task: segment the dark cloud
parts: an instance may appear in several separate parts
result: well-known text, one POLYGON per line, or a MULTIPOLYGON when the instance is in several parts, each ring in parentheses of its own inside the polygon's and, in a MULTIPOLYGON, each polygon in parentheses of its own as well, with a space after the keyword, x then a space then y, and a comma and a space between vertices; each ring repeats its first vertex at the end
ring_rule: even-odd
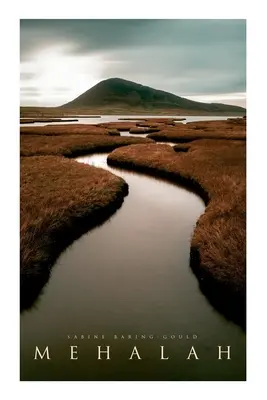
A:
POLYGON ((88 53, 120 48, 127 48, 133 45, 143 45, 143 35, 149 34, 150 26, 154 26, 155 22, 148 20, 21 20, 21 39, 20 43, 21 53, 21 59, 30 59, 32 51, 47 46, 52 45, 56 43, 63 44, 67 42, 73 45, 72 53, 77 54, 88 53))
MULTIPOLYGON (((204 93, 215 93, 244 92, 246 87, 246 20, 94 20, 58 20, 21 20, 21 62, 29 62, 34 59, 36 52, 51 46, 68 46, 68 55, 79 56, 101 55, 103 59, 102 69, 99 73, 99 80, 115 76, 131 80, 181 95, 204 93)), ((34 76, 26 72, 21 75, 21 80, 29 83, 34 76)))
POLYGON ((210 44, 206 43, 201 47, 188 47, 183 44, 177 50, 171 46, 163 48, 159 45, 152 48, 147 47, 130 50, 120 51, 115 51, 110 56, 106 62, 102 74, 103 78, 118 76, 126 79, 133 80, 133 75, 138 82, 176 93, 185 95, 197 92, 201 89, 210 93, 215 93, 219 91, 227 92, 232 91, 244 91, 246 78, 245 69, 245 51, 230 43, 228 47, 223 44, 210 44))
POLYGON ((25 51, 35 47, 38 47, 56 42, 63 42, 70 41, 75 45, 77 52, 88 52, 122 48, 150 46, 160 45, 177 47, 181 46, 191 46, 195 47, 199 46, 223 43, 223 44, 244 42, 245 34, 245 20, 129 20, 125 19, 117 20, 55 20, 21 20, 21 53, 23 57, 25 51))

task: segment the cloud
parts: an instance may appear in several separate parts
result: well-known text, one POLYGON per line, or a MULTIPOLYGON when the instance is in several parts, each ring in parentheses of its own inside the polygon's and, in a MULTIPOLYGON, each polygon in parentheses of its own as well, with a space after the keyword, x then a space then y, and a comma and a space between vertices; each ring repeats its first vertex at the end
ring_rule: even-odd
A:
MULTIPOLYGON (((78 86, 85 91, 90 87, 89 82, 96 82, 109 77, 120 77, 134 81, 183 96, 190 95, 240 92, 246 92, 246 20, 21 20, 21 84, 28 86, 37 82, 41 75, 35 67, 37 54, 42 51, 57 46, 66 58, 76 58, 83 61, 84 67, 83 74, 88 73, 88 85, 83 78, 84 86, 78 86), (100 59, 97 71, 94 64, 93 80, 90 65, 90 60, 100 59)), ((71 100, 67 93, 75 93, 74 87, 70 90, 65 89, 66 95, 65 102, 71 100)), ((74 86, 75 82, 69 84, 74 86)))
POLYGON ((117 20, 58 20, 21 20, 21 52, 23 57, 25 51, 48 44, 55 42, 73 42, 76 46, 76 51, 82 53, 106 50, 113 50, 134 47, 159 46, 157 45, 166 46, 170 45, 175 48, 176 46, 197 47, 202 45, 237 43, 244 41, 245 31, 246 29, 244 20, 130 20, 125 19, 117 20))
POLYGON ((39 89, 38 89, 35 87, 30 87, 32 86, 26 87, 28 86, 24 86, 20 88, 21 93, 28 94, 37 94, 39 93, 39 89))

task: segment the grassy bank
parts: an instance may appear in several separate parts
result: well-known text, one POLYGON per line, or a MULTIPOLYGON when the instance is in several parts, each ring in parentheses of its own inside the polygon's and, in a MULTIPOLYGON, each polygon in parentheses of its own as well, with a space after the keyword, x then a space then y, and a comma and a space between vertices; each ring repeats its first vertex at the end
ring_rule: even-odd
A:
POLYGON ((246 155, 245 141, 225 140, 214 140, 200 140, 189 143, 185 146, 178 146, 176 150, 169 146, 155 145, 135 145, 118 149, 112 152, 107 159, 109 164, 140 171, 160 176, 189 187, 202 196, 207 206, 205 212, 198 221, 191 241, 191 266, 199 280, 200 287, 214 305, 222 312, 240 324, 245 325, 246 269, 246 167, 245 155, 246 155), (182 147, 186 152, 179 152, 182 147))
POLYGON ((129 132, 129 133, 138 134, 146 134, 155 132, 159 132, 160 130, 160 128, 158 127, 137 127, 135 128, 131 128, 129 132))
POLYGON ((21 247, 21 309, 30 307, 49 278, 51 267, 62 250, 82 234, 107 219, 122 203, 124 197, 127 193, 127 184, 120 178, 105 170, 78 163, 63 157, 47 156, 43 157, 21 157, 21 211, 20 215, 21 229, 20 235, 21 247))
POLYGON ((128 131, 133 128, 136 128, 136 122, 129 122, 131 123, 124 121, 126 122, 116 122, 100 123, 96 125, 99 127, 101 127, 107 129, 114 129, 122 132, 127 131, 128 131))
POLYGON ((70 124, 58 125, 54 125, 38 126, 29 126, 20 128, 20 135, 43 135, 48 136, 69 135, 108 135, 109 131, 103 127, 86 124, 70 124))
POLYGON ((21 218, 21 309, 29 308, 36 299, 49 278, 51 268, 61 251, 79 236, 106 219, 120 206, 127 191, 127 186, 124 181, 107 171, 78 163, 64 157, 72 157, 93 152, 110 151, 119 146, 136 143, 153 142, 149 139, 113 137, 102 135, 95 136, 91 135, 65 135, 49 136, 41 135, 21 135, 21 190, 20 194, 21 218))
POLYGON ((227 140, 239 140, 243 141, 246 140, 246 133, 232 133, 224 132, 220 133, 216 132, 206 132, 183 130, 175 131, 162 131, 155 133, 151 133, 146 136, 152 140, 160 142, 167 141, 165 142, 184 143, 189 142, 200 139, 212 139, 216 140, 220 139, 227 140))
POLYGON ((60 155, 68 157, 72 157, 95 152, 106 152, 114 150, 117 147, 139 143, 153 143, 152 139, 131 137, 122 137, 103 135, 70 135, 72 136, 64 135, 59 136, 33 135, 21 135, 20 142, 20 150, 21 156, 48 155, 60 155))
POLYGON ((168 126, 164 123, 159 125, 160 132, 152 133, 147 136, 156 141, 170 141, 178 143, 187 142, 199 139, 214 139, 237 140, 246 140, 246 120, 242 118, 239 119, 233 119, 218 121, 207 121, 189 122, 185 124, 178 123, 173 126, 168 126))

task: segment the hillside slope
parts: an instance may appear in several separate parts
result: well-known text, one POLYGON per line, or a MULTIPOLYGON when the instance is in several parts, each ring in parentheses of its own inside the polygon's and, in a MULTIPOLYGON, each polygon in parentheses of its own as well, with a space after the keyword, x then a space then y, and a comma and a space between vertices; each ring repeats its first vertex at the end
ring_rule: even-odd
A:
POLYGON ((246 110, 241 107, 216 103, 204 103, 192 101, 161 90, 159 90, 133 82, 118 78, 111 78, 100 82, 70 102, 63 105, 61 108, 90 108, 94 108, 121 107, 127 109, 140 109, 153 111, 168 110, 175 111, 179 110, 207 112, 215 113, 216 112, 233 113, 233 112, 245 114, 246 110))

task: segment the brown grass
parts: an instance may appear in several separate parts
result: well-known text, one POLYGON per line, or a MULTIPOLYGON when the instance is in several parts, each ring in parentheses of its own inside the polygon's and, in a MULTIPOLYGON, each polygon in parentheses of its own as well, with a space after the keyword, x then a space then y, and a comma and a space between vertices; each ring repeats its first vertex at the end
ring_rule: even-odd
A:
POLYGON ((75 135, 71 136, 21 135, 21 155, 26 157, 21 157, 21 298, 21 310, 30 307, 36 299, 49 277, 51 267, 62 250, 80 235, 109 217, 121 204, 126 193, 127 186, 123 180, 104 170, 77 163, 61 156, 71 157, 93 152, 110 151, 119 146, 136 143, 153 142, 149 139, 113 137, 102 135, 97 136, 75 135))
POLYGON ((174 145, 173 148, 175 152, 187 152, 190 148, 190 144, 179 143, 179 144, 174 145))
POLYGON ((174 126, 164 127, 160 132, 156 133, 149 134, 148 137, 156 141, 170 141, 179 143, 180 142, 187 142, 199 139, 215 139, 238 140, 246 140, 246 126, 245 119, 241 118, 240 119, 242 122, 236 122, 237 119, 222 121, 206 121, 190 122, 186 124, 177 124, 174 126))
MULTIPOLYGON (((199 279, 201 288, 215 305, 232 318, 244 322, 245 295, 245 141, 232 138, 245 139, 244 125, 245 119, 241 121, 216 121, 211 124, 205 122, 175 126, 167 126, 165 122, 157 122, 163 126, 167 141, 183 141, 202 139, 185 144, 179 144, 172 148, 168 146, 156 146, 151 139, 108 136, 119 133, 109 123, 107 128, 90 125, 59 125, 40 127, 21 128, 21 153, 22 157, 21 166, 21 241, 22 267, 21 282, 22 308, 30 306, 49 277, 49 271, 59 253, 78 236, 106 218, 120 205, 125 194, 125 185, 110 173, 97 168, 82 165, 61 156, 71 157, 94 152, 107 152, 121 146, 108 157, 110 163, 162 176, 191 187, 204 198, 207 205, 206 212, 199 220, 192 239, 191 250, 191 265, 199 279), (231 140, 214 140, 218 137, 223 137, 231 140), (202 140, 206 135, 213 140, 202 140)), ((164 142, 162 137, 156 139, 164 142)))
POLYGON ((111 136, 120 136, 120 132, 116 129, 107 129, 108 134, 111 136))
POLYGON ((21 157, 21 211, 20 215, 21 229, 20 235, 21 247, 21 309, 29 307, 37 297, 44 284, 48 280, 51 267, 62 250, 84 232, 102 222, 107 218, 121 205, 123 198, 127 193, 127 184, 120 178, 107 171, 61 157, 48 156, 44 157, 21 157))
POLYGON ((160 128, 148 127, 134 127, 136 128, 131 128, 129 132, 129 133, 138 134, 146 134, 154 132, 159 132, 160 130, 160 128))
POLYGON ((242 141, 246 140, 246 133, 228 133, 226 132, 220 133, 216 131, 212 132, 198 131, 194 131, 196 132, 186 130, 174 131, 163 130, 157 133, 150 133, 147 137, 156 141, 164 141, 178 143, 189 142, 200 139, 212 139, 216 140, 220 139, 229 140, 242 140, 242 141))
POLYGON ((129 133, 140 134, 145 134, 147 133, 147 129, 149 128, 141 127, 133 127, 135 128, 131 128, 129 131, 129 133))
POLYGON ((139 122, 141 123, 136 122, 136 126, 139 127, 155 128, 159 128, 161 124, 155 124, 147 122, 139 122))
POLYGON ((48 155, 60 155, 68 157, 72 157, 84 154, 87 154, 95 152, 105 152, 114 150, 117 147, 139 143, 152 143, 152 139, 131 137, 121 137, 102 135, 97 136, 91 135, 54 136, 38 135, 21 135, 20 142, 20 150, 21 156, 48 155))
POLYGON ((20 135, 45 135, 49 136, 64 135, 107 135, 109 134, 108 130, 98 126, 87 124, 70 124, 58 125, 53 125, 40 126, 20 127, 20 135))
POLYGON ((188 122, 184 125, 192 129, 214 130, 233 130, 242 131, 246 130, 246 119, 244 118, 230 118, 226 120, 218 120, 200 121, 196 121, 188 122))
POLYGON ((153 117, 149 117, 151 118, 146 118, 145 121, 151 123, 161 123, 165 124, 172 123, 174 120, 174 118, 163 118, 153 117))
POLYGON ((188 152, 177 153, 170 146, 154 145, 135 145, 114 150, 108 157, 109 164, 158 175, 192 188, 204 199, 207 205, 205 212, 198 221, 191 241, 191 266, 198 277, 201 287, 212 303, 229 317, 243 325, 245 320, 246 266, 246 163, 246 146, 245 141, 210 140, 198 140, 187 145, 188 152))
POLYGON ((136 128, 136 123, 118 122, 110 122, 108 123, 100 123, 96 125, 99 127, 100 127, 108 129, 115 129, 119 131, 128 131, 133 128, 136 128))

